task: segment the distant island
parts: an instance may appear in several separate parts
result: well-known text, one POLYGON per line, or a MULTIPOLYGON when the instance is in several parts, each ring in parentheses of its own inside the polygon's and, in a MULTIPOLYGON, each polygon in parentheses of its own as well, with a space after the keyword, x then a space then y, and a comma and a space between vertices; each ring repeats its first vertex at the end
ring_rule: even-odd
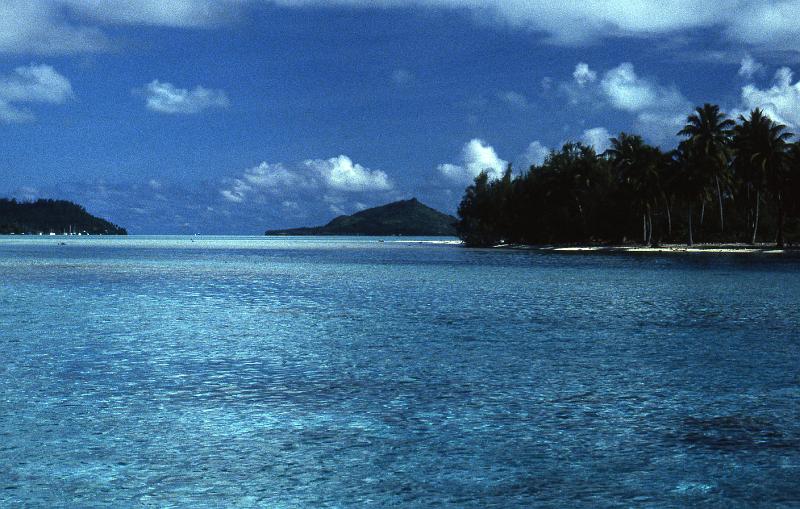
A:
POLYGON ((14 199, 0 199, 0 234, 57 234, 126 235, 127 231, 119 226, 90 214, 82 206, 66 200, 41 199, 29 202, 19 202, 14 199))
POLYGON ((455 228, 456 218, 438 211, 419 202, 416 198, 399 201, 361 211, 355 214, 338 216, 324 226, 265 231, 267 235, 345 235, 390 236, 398 235, 409 236, 456 236, 455 228))

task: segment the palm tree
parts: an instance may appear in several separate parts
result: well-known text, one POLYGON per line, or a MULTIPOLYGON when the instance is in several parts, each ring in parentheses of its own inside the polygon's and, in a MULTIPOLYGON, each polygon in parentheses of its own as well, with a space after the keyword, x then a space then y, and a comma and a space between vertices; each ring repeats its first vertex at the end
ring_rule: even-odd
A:
POLYGON ((632 135, 622 132, 619 136, 610 140, 611 148, 605 152, 610 158, 620 184, 629 190, 637 207, 642 212, 643 226, 643 242, 648 245, 652 243, 653 224, 652 219, 652 211, 661 192, 660 181, 660 166, 664 159, 663 155, 660 150, 645 143, 639 135, 632 135))
POLYGON ((788 144, 788 163, 787 168, 788 172, 787 179, 789 185, 787 189, 787 193, 795 212, 795 218, 800 210, 800 141, 788 144))
POLYGON ((720 231, 724 233, 724 220, 722 190, 722 185, 729 185, 730 175, 728 164, 730 159, 729 140, 730 130, 734 124, 720 109, 718 105, 706 103, 701 107, 697 107, 694 113, 688 116, 686 125, 677 134, 686 137, 691 146, 689 156, 694 159, 693 165, 707 173, 709 184, 713 181, 715 183, 719 205, 720 221, 720 231))
POLYGON ((566 142, 561 149, 550 154, 543 165, 543 184, 548 202, 555 208, 561 208, 567 223, 562 226, 559 236, 571 240, 585 240, 590 231, 588 221, 591 211, 587 209, 603 179, 602 165, 596 153, 592 147, 576 142, 566 142))
POLYGON ((662 154, 662 158, 658 165, 659 179, 659 183, 662 195, 661 195, 667 220, 667 237, 671 238, 673 229, 672 218, 672 208, 675 202, 677 192, 679 191, 679 172, 680 168, 676 160, 676 152, 675 150, 662 154))
MULTIPOLYGON (((753 213, 751 243, 755 244, 758 230, 761 195, 766 183, 770 182, 776 198, 779 202, 779 216, 783 214, 783 183, 787 160, 787 140, 793 135, 785 131, 786 127, 773 121, 759 109, 755 109, 746 117, 739 115, 739 124, 734 127, 732 144, 735 149, 734 169, 739 174, 745 185, 748 192, 752 190, 755 194, 754 215, 753 213)), ((782 230, 783 220, 779 217, 779 240, 782 245, 783 234, 782 230)))

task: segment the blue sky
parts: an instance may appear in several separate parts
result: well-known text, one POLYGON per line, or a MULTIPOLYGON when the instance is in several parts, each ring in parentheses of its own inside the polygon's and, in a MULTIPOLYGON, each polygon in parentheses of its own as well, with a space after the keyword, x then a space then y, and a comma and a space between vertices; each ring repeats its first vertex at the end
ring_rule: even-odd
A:
POLYGON ((731 5, 705 0, 626 1, 460 0, 6 0, 0 10, 0 194, 25 199, 52 197, 71 199, 137 233, 260 233, 267 228, 321 224, 337 215, 411 196, 453 213, 468 181, 484 168, 498 174, 509 161, 521 171, 567 140, 580 140, 603 149, 608 138, 623 130, 642 133, 649 141, 671 149, 681 122, 696 104, 715 101, 733 116, 757 106, 800 133, 800 85, 792 72, 800 66, 800 26, 795 21, 800 1, 736 0, 731 5))

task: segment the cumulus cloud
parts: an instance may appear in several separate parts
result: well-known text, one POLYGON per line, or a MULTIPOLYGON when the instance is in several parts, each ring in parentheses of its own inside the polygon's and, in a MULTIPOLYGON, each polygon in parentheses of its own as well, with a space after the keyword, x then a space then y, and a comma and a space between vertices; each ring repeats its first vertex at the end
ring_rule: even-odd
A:
POLYGON ((677 90, 658 86, 652 82, 637 76, 632 63, 624 63, 606 72, 600 86, 613 107, 624 111, 635 112, 653 109, 671 109, 677 105, 685 104, 685 100, 677 90))
MULTIPOLYGON (((592 71, 589 65, 581 62, 576 67, 571 80, 560 83, 559 90, 571 105, 580 105, 586 108, 600 109, 608 107, 633 115, 633 127, 651 142, 662 143, 671 141, 693 106, 675 86, 666 86, 651 78, 640 76, 632 63, 624 62, 602 73, 592 71)), ((581 141, 589 140, 589 136, 594 135, 592 145, 601 146, 606 143, 599 143, 605 134, 597 128, 585 131, 581 141)))
POLYGON ((493 147, 478 139, 472 139, 462 148, 461 160, 459 164, 446 163, 438 165, 437 170, 448 179, 459 184, 468 184, 483 171, 487 172, 490 178, 500 178, 507 167, 508 162, 500 158, 493 147))
MULTIPOLYGON (((243 203, 253 196, 262 198, 266 195, 278 197, 294 196, 298 194, 321 193, 343 201, 347 199, 344 195, 367 193, 385 192, 393 189, 393 184, 385 172, 378 170, 372 170, 354 162, 347 156, 342 155, 329 159, 310 159, 292 165, 264 162, 245 171, 242 176, 234 179, 219 191, 224 199, 232 203, 243 203)), ((286 197, 283 201, 294 201, 286 197)))
POLYGON ((350 158, 344 155, 325 160, 305 160, 303 165, 316 173, 327 187, 334 190, 348 192, 385 191, 391 189, 392 185, 386 173, 379 170, 371 170, 353 162, 350 158))
POLYGON ((636 127, 646 137, 656 142, 661 142, 671 138, 680 127, 686 115, 691 109, 691 103, 674 87, 665 87, 651 80, 638 76, 632 64, 626 62, 606 72, 599 86, 602 94, 613 108, 636 115, 636 127))
POLYGON ((538 140, 530 143, 520 158, 520 161, 523 169, 527 169, 531 166, 534 165, 538 166, 542 164, 550 153, 550 150, 538 140))
POLYGON ((575 81, 578 85, 582 87, 589 83, 594 82, 597 77, 597 73, 589 68, 588 64, 583 62, 579 62, 576 66, 573 73, 573 77, 575 81))
MULTIPOLYGON (((230 103, 224 91, 208 89, 198 85, 192 90, 176 87, 169 83, 154 80, 145 87, 144 92, 146 99, 146 107, 152 111, 168 114, 191 114, 198 113, 211 108, 226 108, 230 103)), ((134 90, 136 94, 140 90, 134 90)))
POLYGON ((763 65, 754 60, 753 57, 748 54, 743 57, 741 61, 739 70, 738 71, 738 75, 743 77, 747 79, 750 79, 763 70, 763 65))
POLYGON ((581 142, 589 146, 593 147, 598 154, 606 151, 610 146, 610 140, 611 136, 608 130, 603 127, 596 127, 584 131, 580 139, 581 142))
POLYGON ((31 65, 18 67, 11 74, 0 77, 0 120, 7 123, 29 121, 34 119, 34 115, 27 109, 19 104, 37 103, 62 104, 74 94, 69 79, 58 73, 52 66, 32 64, 31 65))
POLYGON ((771 118, 777 122, 784 124, 792 128, 800 128, 800 81, 792 83, 793 73, 789 68, 783 67, 777 71, 774 80, 773 86, 767 89, 761 89, 751 84, 741 88, 742 110, 748 111, 759 107, 771 118))

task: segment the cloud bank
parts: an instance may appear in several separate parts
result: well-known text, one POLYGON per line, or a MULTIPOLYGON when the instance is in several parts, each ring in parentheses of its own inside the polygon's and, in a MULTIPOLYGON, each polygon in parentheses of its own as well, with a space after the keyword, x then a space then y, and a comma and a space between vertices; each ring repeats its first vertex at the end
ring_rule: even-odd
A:
POLYGON ((251 200, 275 199, 279 197, 284 201, 293 201, 300 196, 327 196, 331 202, 339 203, 351 195, 374 193, 384 193, 393 189, 393 184, 385 172, 378 170, 372 170, 354 162, 347 156, 342 155, 329 159, 310 159, 292 165, 264 162, 247 170, 219 191, 224 200, 233 203, 242 203, 251 200))
POLYGON ((796 13, 800 11, 800 0, 739 0, 729 8, 711 0, 666 0, 659 2, 645 1, 591 0, 558 2, 536 0, 5 0, 0 7, 0 53, 74 53, 109 49, 109 39, 102 30, 111 25, 143 25, 190 28, 214 26, 228 22, 264 4, 270 4, 285 8, 346 7, 367 9, 386 8, 414 8, 471 12, 479 24, 494 23, 540 33, 552 43, 568 45, 589 44, 608 38, 626 37, 653 38, 712 28, 730 42, 741 43, 770 50, 800 50, 800 26, 796 22, 796 13))

